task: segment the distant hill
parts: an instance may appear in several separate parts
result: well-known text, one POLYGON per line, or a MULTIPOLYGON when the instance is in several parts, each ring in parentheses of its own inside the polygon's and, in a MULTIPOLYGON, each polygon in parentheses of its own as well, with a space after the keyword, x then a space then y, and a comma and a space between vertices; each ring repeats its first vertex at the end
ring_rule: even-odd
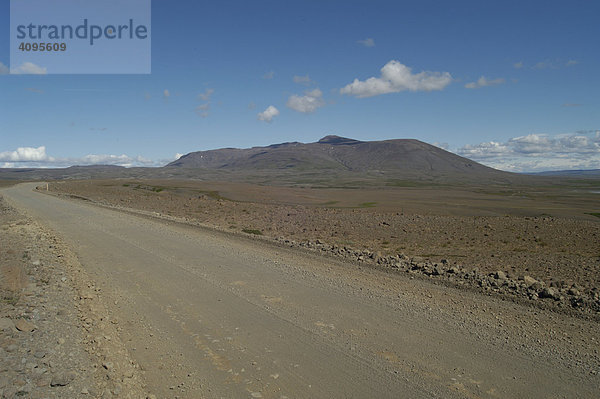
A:
POLYGON ((548 171, 532 173, 527 173, 531 175, 546 176, 553 176, 570 177, 593 178, 600 178, 600 169, 592 169, 590 170, 568 170, 552 171, 548 171))
MULTIPOLYGON (((189 153, 163 167, 140 167, 128 168, 109 166, 77 166, 59 169, 0 169, 0 180, 32 180, 37 181, 75 179, 189 179, 211 181, 235 181, 269 185, 324 187, 408 187, 425 184, 442 185, 462 184, 511 186, 556 183, 557 176, 531 175, 511 173, 494 169, 429 144, 413 139, 400 139, 377 141, 362 141, 331 135, 313 143, 290 142, 246 149, 227 148, 189 153)), ((569 180, 572 176, 564 175, 561 180, 569 180)))
POLYGON ((360 172, 385 171, 427 175, 464 174, 478 175, 491 174, 508 174, 480 164, 437 147, 414 139, 402 139, 378 141, 362 141, 331 135, 323 138, 317 142, 305 144, 296 142, 277 144, 264 147, 255 147, 247 149, 234 149, 230 148, 189 153, 170 163, 167 167, 237 170, 279 170, 283 169, 300 171, 321 170, 360 172))

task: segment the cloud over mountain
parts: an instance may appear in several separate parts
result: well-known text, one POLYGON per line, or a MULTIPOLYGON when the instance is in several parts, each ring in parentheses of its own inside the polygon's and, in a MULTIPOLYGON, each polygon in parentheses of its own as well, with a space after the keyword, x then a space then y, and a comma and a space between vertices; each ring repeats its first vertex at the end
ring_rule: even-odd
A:
POLYGON ((362 81, 356 79, 351 83, 339 90, 342 95, 351 95, 359 98, 370 97, 390 93, 395 93, 405 91, 431 91, 442 90, 452 82, 453 79, 449 72, 438 72, 424 71, 414 74, 411 68, 395 60, 390 61, 382 68, 380 77, 372 77, 362 81))
POLYGON ((287 107, 301 113, 313 113, 319 108, 324 106, 325 102, 323 99, 323 95, 320 89, 317 88, 313 90, 306 91, 304 96, 294 95, 290 96, 286 104, 287 107))
POLYGON ((269 123, 271 123, 275 117, 279 115, 279 110, 275 107, 271 105, 265 109, 265 111, 258 113, 257 117, 258 117, 259 120, 269 123))

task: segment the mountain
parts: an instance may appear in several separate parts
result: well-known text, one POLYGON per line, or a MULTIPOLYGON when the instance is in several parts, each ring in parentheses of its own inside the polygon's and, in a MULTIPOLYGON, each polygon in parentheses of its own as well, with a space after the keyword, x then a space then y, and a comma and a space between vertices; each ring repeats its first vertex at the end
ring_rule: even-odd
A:
POLYGON ((505 185, 541 184, 555 177, 529 176, 499 171, 418 140, 410 139, 401 139, 377 141, 363 141, 331 135, 313 143, 290 142, 246 149, 227 148, 207 151, 192 152, 163 167, 147 168, 126 168, 106 166, 74 167, 59 169, 0 169, 0 180, 109 179, 123 178, 136 179, 189 179, 211 181, 232 181, 271 185, 326 187, 407 186, 425 184, 446 185, 450 184, 505 185))
POLYGON ((296 142, 277 144, 264 147, 255 147, 247 149, 234 149, 230 148, 189 153, 166 166, 171 167, 234 170, 280 170, 284 169, 301 171, 314 170, 327 170, 357 172, 373 172, 380 171, 438 175, 451 174, 506 174, 421 141, 412 139, 402 139, 378 141, 362 141, 331 135, 323 138, 317 142, 305 144, 296 142))

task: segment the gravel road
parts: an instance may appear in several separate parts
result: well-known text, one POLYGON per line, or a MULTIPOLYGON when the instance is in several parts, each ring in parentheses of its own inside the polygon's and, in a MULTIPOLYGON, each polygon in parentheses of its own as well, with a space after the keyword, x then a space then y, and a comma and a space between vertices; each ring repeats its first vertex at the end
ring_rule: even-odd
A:
POLYGON ((527 307, 500 299, 354 265, 255 240, 151 219, 33 192, 34 184, 25 184, 1 190, 7 201, 50 229, 67 242, 88 275, 94 280, 109 314, 120 326, 119 336, 129 355, 144 372, 145 388, 155 397, 176 398, 373 398, 423 397, 458 398, 536 397, 543 398, 595 398, 600 390, 600 330, 596 322, 527 307))

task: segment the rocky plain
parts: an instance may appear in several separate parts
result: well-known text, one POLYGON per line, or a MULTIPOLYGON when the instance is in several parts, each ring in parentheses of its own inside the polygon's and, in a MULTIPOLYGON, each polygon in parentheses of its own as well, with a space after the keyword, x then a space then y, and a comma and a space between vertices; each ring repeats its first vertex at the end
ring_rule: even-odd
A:
POLYGON ((405 273, 465 288, 503 296, 535 305, 597 318, 600 313, 600 220, 585 209, 593 210, 593 199, 566 198, 565 202, 558 201, 555 194, 522 199, 527 193, 522 193, 515 199, 506 195, 469 193, 454 197, 451 190, 437 191, 423 189, 385 190, 340 190, 333 193, 323 189, 297 189, 229 184, 221 185, 169 181, 100 180, 52 183, 49 187, 51 193, 116 208, 144 213, 185 223, 267 239, 286 246, 302 248, 319 253, 369 265, 395 273, 405 273), (394 197, 396 191, 409 192, 403 198, 394 197), (452 202, 465 204, 453 207, 452 202), (360 202, 372 197, 372 202, 360 202))
POLYGON ((99 298, 100 289, 94 285, 66 245, 49 230, 8 205, 0 195, 0 398, 110 398, 114 397, 146 398, 143 388, 142 372, 137 364, 129 358, 119 338, 120 326, 110 316, 104 304, 99 298))
MULTIPOLYGON (((464 198, 447 190, 443 208, 425 200, 423 189, 371 191, 294 189, 228 184, 120 179, 116 180, 54 182, 37 186, 30 184, 8 190, 0 208, 1 269, 0 338, 0 394, 4 397, 176 398, 215 397, 238 387, 253 397, 281 397, 280 391, 291 388, 245 356, 247 345, 228 347, 240 330, 222 333, 222 323, 242 305, 266 314, 263 323, 250 323, 250 328, 265 328, 261 337, 284 317, 305 327, 293 331, 317 327, 316 336, 342 342, 350 330, 350 351, 378 365, 387 384, 381 391, 392 396, 398 388, 397 372, 416 385, 425 380, 434 395, 498 397, 496 389, 541 397, 558 390, 556 397, 593 397, 598 383, 597 323, 598 319, 597 248, 598 224, 587 200, 572 206, 533 200, 534 206, 512 199, 502 207, 495 196, 468 194, 472 207, 458 206, 464 198), (358 320, 349 314, 336 320, 321 303, 343 292, 345 300, 364 301, 365 311, 358 320), (68 243, 42 221, 52 212, 38 213, 47 204, 61 210, 54 218, 92 237, 80 245, 77 232, 68 243), (286 285, 306 283, 310 290, 326 285, 320 298, 304 297, 296 304, 286 285), (414 333, 428 323, 441 324, 446 333, 435 339, 437 327, 426 337, 414 333), (192 299, 179 297, 179 291, 202 297, 191 306, 180 307, 192 299), (375 306, 377 315, 391 313, 376 323, 366 322, 375 306), (139 290, 156 273, 158 278, 148 294, 139 290), (413 362, 425 364, 422 372, 399 366, 413 362), (277 277, 263 281, 260 268, 266 268, 277 277), (255 380, 241 377, 250 367, 258 373, 255 380), (415 317, 411 326, 395 326, 406 317, 415 317), (465 344, 459 353, 447 346, 449 342, 465 344), (359 324, 364 332, 364 342, 353 335, 359 324), (306 303, 315 300, 314 312, 306 312, 306 303), (160 235, 161 252, 157 254, 155 233, 160 235), (405 339, 420 341, 419 345, 402 345, 405 339), (418 350, 417 355, 401 354, 403 350, 418 350), (294 318, 306 314, 308 325, 294 318), (471 371, 457 371, 455 361, 471 371), (479 379, 480 362, 488 364, 479 379), (440 370, 438 357, 448 363, 440 370), (398 337, 389 341, 383 331, 398 337), (242 245, 250 255, 239 255, 242 245), (299 267, 297 259, 311 260, 299 267), (183 350, 191 341, 194 351, 183 350), (543 378, 549 386, 535 385, 543 378)), ((342 355, 341 371, 355 366, 342 355)), ((280 352, 267 352, 276 362, 280 352)))

